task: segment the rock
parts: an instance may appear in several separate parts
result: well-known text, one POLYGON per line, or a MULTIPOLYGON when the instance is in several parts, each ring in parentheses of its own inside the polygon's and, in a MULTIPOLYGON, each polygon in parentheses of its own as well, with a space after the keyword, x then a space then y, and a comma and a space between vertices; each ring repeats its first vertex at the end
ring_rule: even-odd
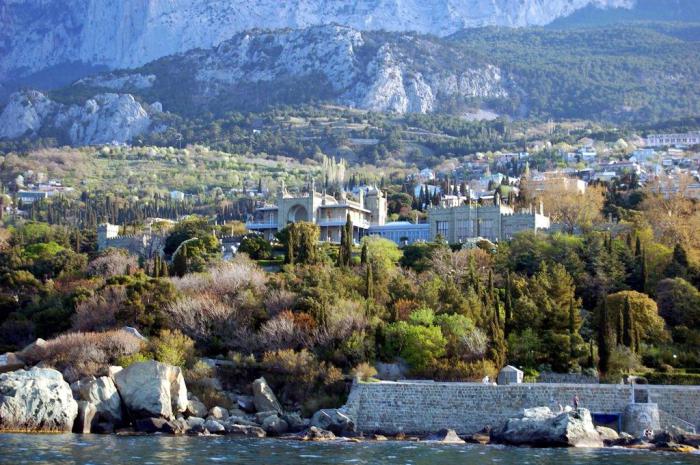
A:
POLYGON ((297 413, 284 413, 281 417, 288 425, 290 432, 299 432, 305 429, 307 425, 305 423, 303 418, 297 413))
POLYGON ((374 434, 372 437, 373 440, 378 441, 388 441, 388 438, 385 436, 378 434, 374 434))
POLYGON ((217 420, 227 420, 229 417, 229 413, 226 409, 217 406, 212 408, 209 412, 210 416, 217 420))
POLYGON ((78 415, 73 426, 73 432, 79 434, 90 434, 92 431, 92 426, 97 410, 94 404, 84 400, 78 401, 78 415))
POLYGON ((231 408, 233 409, 229 409, 229 417, 244 417, 246 416, 246 412, 238 408, 231 408))
POLYGON ((467 443, 480 444, 485 445, 491 443, 491 432, 492 432, 490 427, 486 427, 481 431, 473 434, 464 439, 467 443))
POLYGON ((683 433, 678 436, 678 441, 682 444, 688 445, 696 448, 700 447, 700 435, 696 434, 687 433, 683 433))
POLYGON ((245 396, 239 395, 237 399, 237 404, 239 408, 245 412, 250 413, 255 413, 256 409, 254 402, 254 398, 251 396, 245 396))
POLYGON ((242 417, 229 417, 229 418, 226 423, 229 424, 235 424, 249 426, 256 426, 256 427, 260 426, 260 424, 247 419, 248 418, 242 417))
POLYGON ((427 442, 435 442, 453 444, 462 444, 466 442, 461 439, 453 429, 443 429, 429 436, 426 439, 427 442))
POLYGON ((120 329, 123 331, 130 334, 143 341, 147 341, 147 337, 146 339, 136 328, 128 326, 124 326, 120 329))
POLYGON ((52 369, 34 367, 29 371, 21 370, 0 374, 0 431, 64 432, 72 432, 73 424, 78 414, 78 405, 73 396, 69 385, 64 380, 60 372, 52 369))
POLYGON ((324 430, 328 430, 332 432, 336 435, 348 435, 356 432, 354 421, 349 416, 337 409, 323 409, 316 412, 311 419, 311 425, 324 430))
POLYGON ((262 422, 262 428, 269 434, 278 435, 286 433, 289 429, 287 422, 276 415, 269 416, 262 422))
POLYGON ((336 436, 330 431, 325 430, 314 426, 311 426, 307 431, 299 435, 299 439, 306 441, 326 441, 335 440, 336 436))
POLYGON ((146 433, 183 434, 185 431, 182 425, 177 424, 175 421, 169 421, 163 418, 142 418, 135 420, 133 424, 136 431, 146 433))
POLYGON ((525 445, 537 447, 603 447, 603 442, 599 433, 595 430, 590 413, 587 409, 565 412, 555 415, 547 407, 534 409, 526 409, 522 418, 513 418, 508 420, 502 428, 493 432, 492 438, 497 442, 513 445, 525 445))
POLYGON ((92 433, 97 434, 112 434, 115 432, 115 428, 112 423, 98 422, 97 424, 93 423, 92 429, 92 433))
POLYGON ((274 393, 263 376, 253 382, 252 387, 254 395, 254 402, 255 408, 258 412, 271 411, 282 413, 282 409, 274 393))
POLYGON ((226 425, 226 433, 233 435, 238 435, 250 437, 264 438, 266 434, 265 430, 257 426, 252 426, 236 424, 230 424, 230 423, 226 425))
POLYGON ((202 402, 195 398, 189 400, 185 412, 188 416, 199 417, 203 417, 207 416, 208 412, 206 406, 202 402))
POLYGON ((270 417, 271 416, 277 416, 278 412, 276 411, 262 411, 255 414, 255 419, 258 424, 262 424, 266 418, 270 417))
POLYGON ((222 424, 215 420, 206 420, 203 426, 209 433, 214 434, 224 434, 226 431, 226 429, 222 424))
POLYGON ((601 426, 596 426, 595 428, 606 445, 610 445, 619 440, 619 434, 613 429, 601 426))
POLYGON ((194 426, 199 425, 204 425, 205 421, 205 419, 204 418, 191 416, 186 421, 188 429, 192 429, 194 426))
POLYGON ((96 409, 96 420, 99 422, 105 422, 120 425, 123 419, 122 414, 122 405, 121 398, 113 381, 110 377, 104 376, 97 378, 92 377, 82 380, 77 383, 77 389, 82 400, 92 403, 96 409))
POLYGON ((6 353, 0 356, 0 373, 3 373, 13 371, 24 368, 25 364, 23 360, 15 353, 6 353))
POLYGON ((109 366, 107 370, 107 376, 111 378, 114 382, 114 379, 117 373, 121 372, 124 368, 120 366, 109 366))
POLYGON ((188 404, 186 387, 180 368, 153 361, 135 363, 115 375, 115 382, 124 403, 132 416, 136 418, 161 417, 167 419, 174 419, 174 413, 186 411, 188 404))

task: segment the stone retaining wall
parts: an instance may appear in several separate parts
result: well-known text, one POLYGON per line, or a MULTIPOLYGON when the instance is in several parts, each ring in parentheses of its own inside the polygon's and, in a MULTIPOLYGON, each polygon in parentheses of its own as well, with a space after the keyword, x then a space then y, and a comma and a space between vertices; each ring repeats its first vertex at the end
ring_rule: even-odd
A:
MULTIPOLYGON (((509 418, 520 414, 524 408, 543 406, 558 409, 559 404, 566 406, 571 404, 575 394, 580 398, 580 406, 590 409, 592 413, 622 413, 632 398, 631 385, 579 384, 524 384, 497 386, 472 383, 448 383, 413 381, 391 382, 355 383, 346 405, 349 414, 355 418, 359 431, 371 432, 419 434, 437 431, 442 428, 451 428, 462 434, 474 433, 488 425, 496 427, 509 418)), ((700 387, 672 386, 645 386, 637 385, 636 390, 648 389, 649 401, 659 404, 659 409, 697 426, 700 422, 700 387)))

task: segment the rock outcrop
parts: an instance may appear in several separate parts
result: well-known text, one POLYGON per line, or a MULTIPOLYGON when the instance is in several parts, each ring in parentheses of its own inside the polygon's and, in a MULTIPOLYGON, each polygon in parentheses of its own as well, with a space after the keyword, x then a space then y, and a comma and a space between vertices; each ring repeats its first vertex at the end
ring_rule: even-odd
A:
POLYGON ((52 369, 35 367, 28 371, 22 370, 0 374, 0 431, 64 432, 70 432, 78 413, 78 403, 74 400, 70 386, 63 378, 60 372, 52 369))
POLYGON ((355 424, 350 416, 338 409, 323 409, 318 411, 312 416, 310 424, 323 430, 327 430, 332 432, 336 435, 350 435, 356 432, 355 424))
MULTIPOLYGON (((428 3, 411 0, 367 0, 351 5, 342 0, 294 0, 282 2, 274 0, 199 0, 156 2, 107 2, 99 0, 52 0, 38 3, 34 0, 14 0, 2 4, 0 11, 3 26, 0 30, 0 82, 54 67, 75 79, 94 73, 100 66, 113 69, 135 67, 162 57, 194 49, 214 46, 244 30, 261 29, 301 28, 325 24, 341 24, 365 30, 412 31, 437 35, 449 35, 465 27, 543 25, 590 5, 603 7, 614 6, 632 7, 635 0, 435 0, 428 3)), ((145 73, 144 79, 135 81, 134 85, 148 85, 148 77, 145 73)))
POLYGON ((426 441, 431 442, 436 442, 448 444, 464 444, 465 442, 454 430, 450 429, 443 429, 431 435, 426 438, 426 441))
POLYGON ((274 393, 264 378, 259 378, 252 383, 252 387, 254 395, 254 403, 255 407, 258 412, 282 412, 282 409, 274 393))
POLYGON ((92 377, 84 379, 78 382, 76 387, 82 400, 89 402, 95 407, 96 422, 105 422, 117 426, 123 422, 121 398, 113 381, 110 377, 103 376, 98 378, 92 377))
POLYGON ((116 373, 114 380, 122 399, 132 418, 147 418, 151 417, 169 419, 173 419, 175 414, 186 410, 188 405, 187 392, 183 376, 180 368, 153 361, 136 363, 116 373))
POLYGON ((14 139, 24 136, 37 136, 43 131, 61 135, 73 145, 86 145, 116 143, 125 143, 146 132, 152 123, 146 109, 129 94, 104 93, 96 95, 80 105, 65 105, 54 102, 40 92, 31 90, 14 93, 0 114, 0 138, 14 139))
POLYGON ((496 430, 492 433, 493 439, 497 442, 513 445, 524 445, 536 447, 603 447, 603 442, 600 435, 595 428, 589 411, 581 408, 577 411, 568 411, 558 414, 553 414, 548 407, 540 407, 531 409, 525 409, 522 417, 509 419, 501 429, 496 430))

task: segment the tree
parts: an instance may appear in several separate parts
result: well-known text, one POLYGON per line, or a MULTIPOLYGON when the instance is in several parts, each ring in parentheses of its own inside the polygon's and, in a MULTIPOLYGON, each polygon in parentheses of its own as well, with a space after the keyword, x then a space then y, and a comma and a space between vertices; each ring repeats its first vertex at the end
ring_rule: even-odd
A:
POLYGON ((659 282, 657 286, 656 291, 659 313, 670 327, 681 326, 685 326, 689 328, 697 328, 700 324, 700 291, 687 281, 681 278, 676 278, 672 279, 665 279, 659 282))
POLYGON ((586 230, 602 219, 601 213, 605 200, 605 188, 597 186, 588 186, 585 193, 580 193, 575 187, 569 187, 562 183, 549 187, 538 194, 544 205, 546 213, 550 216, 553 222, 562 223, 568 233, 572 233, 578 228, 586 230))
POLYGON ((307 222, 299 222, 290 224, 277 234, 278 240, 284 245, 286 252, 286 262, 293 264, 315 264, 319 262, 318 245, 320 232, 319 227, 315 224, 307 222))
POLYGON ((614 346, 612 343, 612 334, 610 322, 610 316, 607 303, 607 298, 603 297, 600 302, 598 321, 598 343, 599 365, 599 371, 603 373, 608 373, 610 366, 610 359, 612 350, 614 346))
POLYGON ((361 265, 367 265, 368 263, 368 246, 366 241, 363 241, 361 251, 361 265))
POLYGON ((184 276, 187 272, 187 263, 188 251, 187 244, 183 244, 176 253, 173 259, 173 265, 172 270, 174 274, 179 277, 184 276))
POLYGON ((500 368, 504 366, 506 361, 506 357, 507 347, 502 326, 501 328, 499 315, 500 311, 498 304, 495 304, 492 320, 490 324, 491 339, 490 356, 497 368, 500 368))
POLYGON ((616 330, 620 336, 618 343, 631 347, 625 343, 626 336, 625 327, 628 326, 630 331, 629 337, 632 344, 636 344, 635 333, 639 334, 640 342, 656 343, 668 339, 664 329, 664 320, 659 315, 656 302, 646 295, 635 291, 622 291, 607 296, 607 305, 611 318, 610 323, 616 330), (627 325, 625 321, 625 307, 627 300, 631 309, 629 310, 630 320, 627 325))
POLYGON ((633 316, 629 296, 626 296, 623 309, 623 323, 624 327, 622 343, 634 352, 636 348, 636 342, 637 330, 635 324, 635 319, 633 316))
POLYGON ((348 267, 351 265, 352 257, 353 233, 353 225, 349 212, 346 219, 346 223, 341 231, 341 236, 338 254, 338 267, 348 267))
POLYGON ((272 255, 272 247, 269 242, 262 237, 261 236, 252 234, 253 235, 248 235, 243 238, 239 247, 238 252, 246 253, 251 258, 255 260, 262 260, 269 259, 272 255))

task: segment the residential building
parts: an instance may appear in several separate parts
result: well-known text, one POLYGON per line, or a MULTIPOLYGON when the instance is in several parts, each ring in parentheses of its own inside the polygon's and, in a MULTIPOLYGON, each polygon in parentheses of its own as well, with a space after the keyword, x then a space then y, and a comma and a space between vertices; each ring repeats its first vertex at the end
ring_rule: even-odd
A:
POLYGON ((678 134, 650 134, 646 139, 646 143, 647 147, 657 147, 681 145, 687 146, 690 145, 696 145, 700 144, 700 132, 688 132, 690 133, 678 134))

